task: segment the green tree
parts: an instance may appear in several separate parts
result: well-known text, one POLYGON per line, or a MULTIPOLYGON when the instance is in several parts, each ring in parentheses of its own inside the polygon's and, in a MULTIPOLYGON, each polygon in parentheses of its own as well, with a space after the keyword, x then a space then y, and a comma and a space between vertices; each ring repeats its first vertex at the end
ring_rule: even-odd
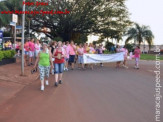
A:
MULTIPOLYGON (((22 10, 22 0, 3 0, 5 1, 1 1, 0 4, 0 12, 3 11, 9 11, 22 10)), ((8 14, 0 14, 0 27, 4 27, 10 24, 8 23, 11 21, 12 17, 12 15, 8 14)), ((20 15, 18 15, 18 23, 20 26, 22 22, 21 21, 22 16, 20 15)))
POLYGON ((144 43, 146 41, 149 45, 149 49, 153 43, 154 36, 152 32, 148 26, 143 26, 145 25, 141 26, 140 25, 136 23, 135 26, 135 27, 129 29, 125 35, 127 36, 127 38, 125 42, 127 44, 130 40, 134 40, 136 44, 137 42, 140 47, 141 43, 144 43))
MULTIPOLYGON (((50 29, 52 31, 45 33, 48 38, 49 36, 52 40, 55 37, 62 37, 64 41, 66 41, 72 39, 77 35, 94 33, 94 34, 101 33, 107 28, 111 30, 116 30, 124 27, 120 26, 121 25, 125 26, 124 25, 128 20, 128 13, 125 4, 125 0, 62 0, 64 1, 56 0, 52 0, 50 1, 49 2, 49 6, 40 6, 36 8, 28 7, 25 8, 28 10, 37 10, 35 11, 46 10, 44 11, 50 10, 57 11, 55 10, 63 11, 66 9, 71 12, 69 13, 71 14, 62 15, 64 14, 49 15, 45 15, 43 16, 38 14, 34 16, 27 16, 32 18, 31 27, 32 30, 36 32, 42 32, 44 33, 41 29, 45 27, 50 29)), ((30 0, 33 1, 35 0, 30 0)))

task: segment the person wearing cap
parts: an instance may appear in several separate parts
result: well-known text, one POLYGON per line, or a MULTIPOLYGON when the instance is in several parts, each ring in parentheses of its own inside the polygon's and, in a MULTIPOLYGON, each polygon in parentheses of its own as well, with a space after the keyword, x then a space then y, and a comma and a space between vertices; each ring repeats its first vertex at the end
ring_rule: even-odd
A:
POLYGON ((51 67, 54 68, 52 60, 52 56, 51 51, 49 51, 46 43, 43 43, 43 50, 39 52, 34 66, 34 70, 37 66, 38 63, 38 65, 40 74, 41 86, 41 90, 44 91, 44 82, 45 80, 45 84, 48 85, 49 85, 49 80, 48 82, 50 70, 50 64, 51 62, 51 67))

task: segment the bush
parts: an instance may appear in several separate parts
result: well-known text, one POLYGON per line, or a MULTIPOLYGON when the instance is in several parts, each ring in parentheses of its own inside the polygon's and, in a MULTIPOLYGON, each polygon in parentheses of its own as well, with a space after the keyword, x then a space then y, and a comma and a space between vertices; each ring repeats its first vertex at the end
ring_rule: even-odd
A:
POLYGON ((1 62, 4 57, 3 51, 0 51, 0 60, 1 62))
POLYGON ((3 51, 4 57, 5 58, 11 58, 11 51, 9 50, 7 51, 3 51))
POLYGON ((105 54, 110 54, 109 50, 105 50, 104 53, 105 54))
POLYGON ((16 52, 15 50, 11 50, 11 58, 13 58, 15 56, 16 52))
POLYGON ((16 52, 15 50, 9 50, 5 51, 0 51, 0 61, 2 61, 2 59, 7 58, 13 58, 15 56, 16 52))

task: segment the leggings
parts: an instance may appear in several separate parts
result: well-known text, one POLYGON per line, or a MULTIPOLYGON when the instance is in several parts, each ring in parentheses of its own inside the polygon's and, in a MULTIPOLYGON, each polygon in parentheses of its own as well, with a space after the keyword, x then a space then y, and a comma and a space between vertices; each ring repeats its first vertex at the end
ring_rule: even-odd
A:
POLYGON ((139 64, 139 58, 135 58, 136 66, 140 65, 139 64))

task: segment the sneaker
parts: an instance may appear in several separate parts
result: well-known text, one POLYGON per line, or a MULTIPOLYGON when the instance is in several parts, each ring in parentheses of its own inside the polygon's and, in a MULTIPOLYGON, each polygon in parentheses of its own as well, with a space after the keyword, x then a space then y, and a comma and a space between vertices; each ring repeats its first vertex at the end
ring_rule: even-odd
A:
POLYGON ((54 82, 56 83, 53 85, 57 87, 58 86, 58 82, 54 82))
POLYGON ((46 85, 49 85, 49 83, 47 79, 45 82, 46 85))
POLYGON ((123 66, 127 69, 129 68, 127 66, 123 66))
POLYGON ((44 91, 44 86, 41 86, 41 91, 44 91))
POLYGON ((63 81, 59 80, 59 84, 62 84, 62 82, 63 81))

